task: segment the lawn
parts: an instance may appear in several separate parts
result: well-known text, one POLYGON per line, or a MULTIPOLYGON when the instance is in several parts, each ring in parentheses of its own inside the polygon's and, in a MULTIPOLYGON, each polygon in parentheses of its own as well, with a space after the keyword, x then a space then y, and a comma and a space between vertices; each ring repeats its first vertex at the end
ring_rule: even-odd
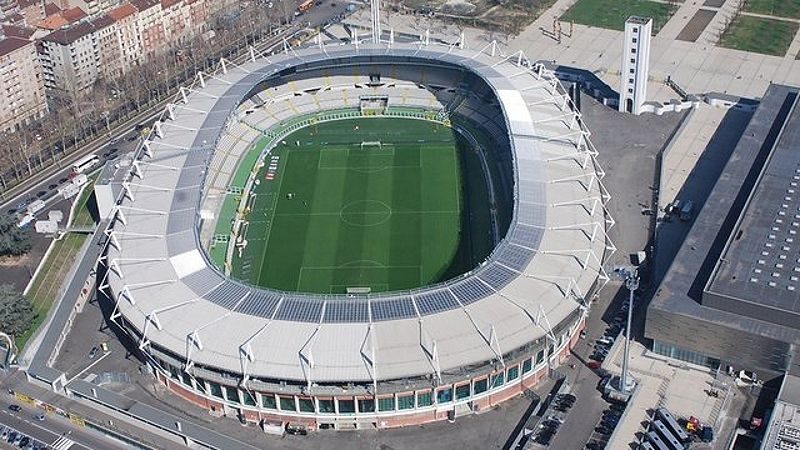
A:
POLYGON ((747 0, 743 11, 779 17, 800 19, 800 0, 747 0))
POLYGON ((785 56, 798 29, 798 23, 780 20, 757 18, 744 15, 739 15, 720 40, 719 45, 728 48, 777 56, 785 56))
POLYGON ((33 284, 27 295, 32 304, 35 314, 35 318, 29 330, 16 338, 17 348, 22 349, 27 341, 43 322, 59 293, 65 277, 70 270, 82 246, 87 238, 86 234, 68 233, 61 239, 55 242, 51 251, 34 280, 33 284))
MULTIPOLYGON (((240 258, 236 252, 233 262, 234 276, 259 285, 284 290, 324 293, 344 293, 348 287, 369 287, 374 292, 415 288, 470 269, 488 248, 474 245, 472 236, 487 236, 488 220, 463 220, 464 194, 473 196, 485 205, 485 195, 462 186, 462 160, 469 152, 460 152, 465 145, 449 127, 425 121, 406 119, 365 118, 354 120, 325 122, 296 131, 273 150, 258 175, 254 201, 247 217, 246 247, 240 258), (361 142, 381 142, 362 147, 361 142)), ((489 214, 486 206, 474 214, 489 214)), ((486 183, 470 183, 480 187, 486 183)))
POLYGON ((631 16, 653 17, 653 35, 657 34, 660 29, 664 26, 674 12, 674 10, 669 4, 665 3, 643 0, 580 0, 567 10, 565 14, 559 19, 566 22, 573 21, 578 24, 615 30, 624 30, 625 21, 631 16))
POLYGON ((99 171, 88 177, 87 183, 84 187, 79 198, 77 200, 75 213, 71 225, 76 226, 89 226, 94 225, 95 221, 92 212, 97 210, 94 202, 90 202, 94 192, 94 183, 99 175, 99 171))

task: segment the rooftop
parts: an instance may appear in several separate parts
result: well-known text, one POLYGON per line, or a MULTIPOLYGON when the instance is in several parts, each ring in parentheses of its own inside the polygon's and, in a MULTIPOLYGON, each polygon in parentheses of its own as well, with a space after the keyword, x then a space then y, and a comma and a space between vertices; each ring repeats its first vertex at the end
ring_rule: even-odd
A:
MULTIPOLYGON (((764 307, 795 315, 800 314, 800 221, 800 135, 800 108, 795 107, 789 96, 783 103, 778 119, 768 129, 765 123, 762 130, 767 137, 761 147, 772 147, 766 165, 761 173, 744 210, 731 234, 707 288, 707 292, 718 296, 759 305, 758 315, 770 321, 783 322, 780 318, 762 315, 764 307)), ((735 308, 744 314, 753 315, 740 307, 735 308)))

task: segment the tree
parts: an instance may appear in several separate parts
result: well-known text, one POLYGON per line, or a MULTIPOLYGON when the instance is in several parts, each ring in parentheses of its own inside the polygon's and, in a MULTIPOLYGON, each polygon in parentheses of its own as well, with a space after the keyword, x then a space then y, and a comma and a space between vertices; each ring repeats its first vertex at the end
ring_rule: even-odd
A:
POLYGON ((17 256, 26 253, 31 249, 31 245, 29 233, 26 229, 18 228, 14 216, 5 214, 0 216, 0 256, 12 255, 17 256))
POLYGON ((0 330, 14 337, 18 336, 25 332, 31 325, 35 315, 30 301, 21 294, 11 284, 0 284, 0 330))

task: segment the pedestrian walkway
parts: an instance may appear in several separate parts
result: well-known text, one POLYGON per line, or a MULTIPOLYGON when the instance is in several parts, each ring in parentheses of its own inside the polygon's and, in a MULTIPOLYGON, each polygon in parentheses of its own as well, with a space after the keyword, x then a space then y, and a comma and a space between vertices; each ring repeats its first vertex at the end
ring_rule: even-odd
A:
POLYGON ((800 29, 798 29, 797 33, 796 33, 792 42, 790 45, 788 50, 784 58, 790 60, 794 60, 800 58, 800 29))
POLYGON ((75 443, 75 442, 71 440, 66 437, 62 436, 57 439, 48 446, 55 450, 67 450, 71 448, 75 443))

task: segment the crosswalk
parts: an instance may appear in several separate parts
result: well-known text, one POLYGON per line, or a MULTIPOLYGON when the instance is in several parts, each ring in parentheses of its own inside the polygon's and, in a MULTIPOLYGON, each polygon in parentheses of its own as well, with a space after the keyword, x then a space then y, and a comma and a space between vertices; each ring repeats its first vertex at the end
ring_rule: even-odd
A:
POLYGON ((63 436, 61 436, 47 447, 53 450, 67 450, 73 446, 75 442, 63 436))

